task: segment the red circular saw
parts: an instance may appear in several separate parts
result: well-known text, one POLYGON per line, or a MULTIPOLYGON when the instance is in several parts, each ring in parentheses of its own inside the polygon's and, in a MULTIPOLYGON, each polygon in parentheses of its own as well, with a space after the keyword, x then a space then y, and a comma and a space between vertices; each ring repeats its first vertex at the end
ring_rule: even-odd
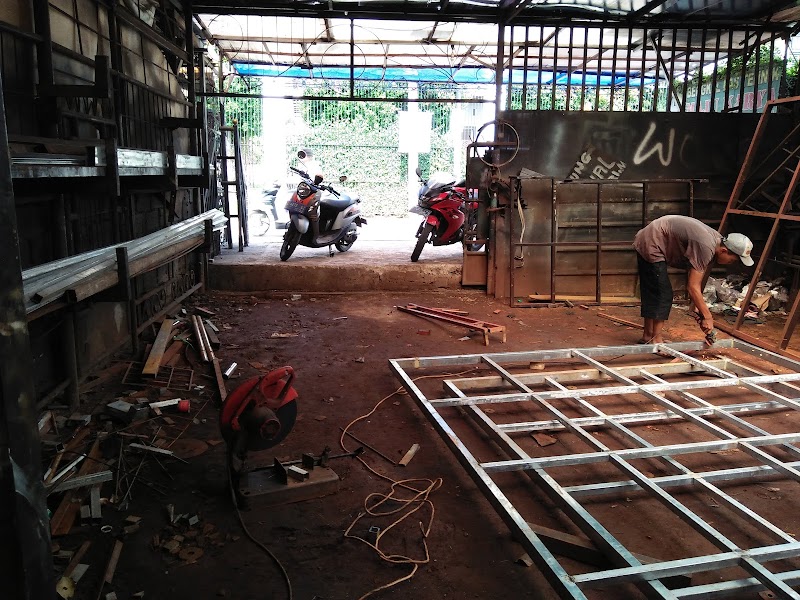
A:
POLYGON ((220 426, 222 435, 234 455, 242 456, 248 451, 255 451, 267 449, 280 443, 290 432, 295 422, 297 414, 297 393, 293 387, 294 372, 292 367, 287 366, 271 371, 268 375, 254 377, 245 381, 227 397, 220 414, 220 426))

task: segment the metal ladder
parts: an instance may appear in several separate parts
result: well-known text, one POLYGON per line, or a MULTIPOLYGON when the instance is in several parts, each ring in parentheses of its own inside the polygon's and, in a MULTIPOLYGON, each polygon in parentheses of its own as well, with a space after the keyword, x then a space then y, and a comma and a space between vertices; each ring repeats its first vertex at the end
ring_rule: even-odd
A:
POLYGON ((231 219, 236 218, 238 225, 238 251, 242 252, 244 248, 249 245, 247 218, 247 207, 246 188, 241 151, 240 135, 237 121, 234 120, 232 126, 220 126, 220 153, 218 157, 221 163, 223 204, 224 213, 228 220, 225 229, 225 240, 229 249, 233 249, 231 219), (236 212, 231 214, 231 189, 236 200, 236 212), (229 178, 229 161, 234 161, 233 168, 234 179, 229 178), (232 142, 231 147, 234 154, 229 154, 228 133, 232 133, 232 142))

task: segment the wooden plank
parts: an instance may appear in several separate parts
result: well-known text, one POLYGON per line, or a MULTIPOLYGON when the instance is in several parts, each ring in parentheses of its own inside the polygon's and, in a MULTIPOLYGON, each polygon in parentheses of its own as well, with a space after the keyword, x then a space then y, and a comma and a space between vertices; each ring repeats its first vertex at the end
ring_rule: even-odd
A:
POLYGON ((209 327, 207 322, 202 322, 203 325, 210 344, 212 348, 217 349, 221 346, 220 340, 215 332, 209 327))
MULTIPOLYGON (((611 560, 604 554, 587 538, 573 535, 529 522, 527 524, 551 552, 586 564, 602 568, 611 566, 611 560)), ((661 579, 670 588, 687 587, 691 585, 691 576, 683 575, 678 575, 661 579)), ((659 562, 659 559, 636 553, 632 553, 641 563, 648 564, 659 562)))
POLYGON ((168 343, 171 338, 171 334, 173 325, 173 319, 167 316, 163 321, 155 341, 142 371, 143 375, 155 376, 158 372, 168 343))
POLYGON ((411 446, 411 447, 406 453, 403 457, 398 463, 400 465, 405 467, 411 460, 420 448, 420 444, 416 443, 411 446))
POLYGON ((83 541, 83 543, 73 556, 70 562, 67 566, 63 574, 64 577, 70 577, 77 566, 80 562, 83 557, 86 553, 91 545, 91 541, 83 541))
POLYGON ((221 369, 219 359, 214 358, 212 362, 213 366, 219 394, 220 400, 219 399, 220 404, 226 400, 227 396, 227 390, 221 369))
MULTIPOLYGON (((50 521, 51 529, 51 534, 53 537, 68 534, 80 509, 80 502, 75 501, 77 496, 76 491, 70 490, 65 495, 50 521)), ((107 465, 101 460, 100 443, 99 439, 94 442, 92 447, 77 474, 79 477, 91 474, 107 468, 107 465)))
POLYGON ((184 343, 181 341, 174 341, 167 349, 164 353, 161 361, 161 365, 169 364, 172 359, 180 354, 184 347, 184 343))
POLYGON ((604 313, 598 311, 597 315, 602 318, 621 324, 631 327, 639 329, 644 329, 643 325, 635 322, 630 321, 604 313))
POLYGON ((112 582, 123 545, 122 541, 116 540, 103 578, 103 583, 111 584, 112 582))

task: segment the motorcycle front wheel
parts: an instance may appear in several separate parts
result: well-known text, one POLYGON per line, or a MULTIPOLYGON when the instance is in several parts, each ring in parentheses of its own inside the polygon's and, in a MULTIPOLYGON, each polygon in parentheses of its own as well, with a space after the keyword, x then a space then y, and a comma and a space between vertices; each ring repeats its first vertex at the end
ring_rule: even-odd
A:
POLYGON ((295 227, 293 223, 289 225, 289 226, 285 234, 282 246, 280 252, 280 257, 281 261, 285 261, 289 259, 298 245, 301 235, 301 234, 295 227))
POLYGON ((427 242, 435 227, 430 223, 426 222, 423 227, 419 235, 414 249, 411 255, 411 262, 417 262, 424 246, 427 242))

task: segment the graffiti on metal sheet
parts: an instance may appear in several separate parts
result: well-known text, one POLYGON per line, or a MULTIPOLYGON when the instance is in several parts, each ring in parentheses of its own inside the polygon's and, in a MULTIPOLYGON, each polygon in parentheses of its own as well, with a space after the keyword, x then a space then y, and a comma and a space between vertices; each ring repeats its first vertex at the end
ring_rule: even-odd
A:
POLYGON ((568 177, 573 180, 585 178, 599 180, 609 180, 618 179, 627 167, 625 162, 602 156, 596 147, 590 146, 583 151, 573 167, 568 177))

